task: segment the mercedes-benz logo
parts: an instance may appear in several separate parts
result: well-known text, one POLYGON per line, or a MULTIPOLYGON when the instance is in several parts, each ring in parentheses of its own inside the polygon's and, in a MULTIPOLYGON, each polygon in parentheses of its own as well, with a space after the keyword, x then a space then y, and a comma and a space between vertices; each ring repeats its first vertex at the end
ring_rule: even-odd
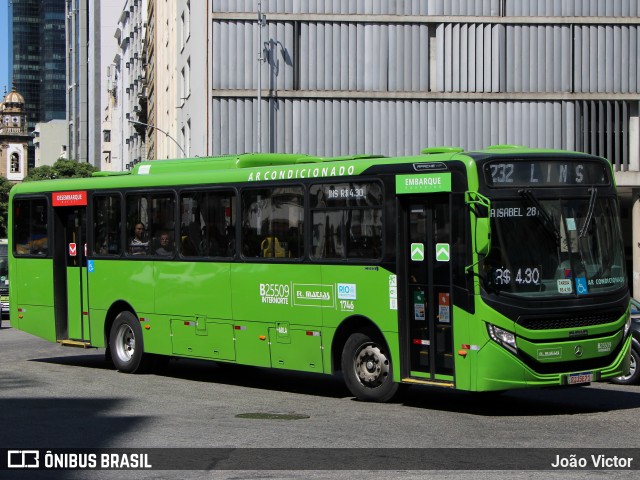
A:
POLYGON ((576 357, 581 357, 583 353, 583 350, 581 346, 579 345, 577 345, 574 349, 574 353, 576 357))

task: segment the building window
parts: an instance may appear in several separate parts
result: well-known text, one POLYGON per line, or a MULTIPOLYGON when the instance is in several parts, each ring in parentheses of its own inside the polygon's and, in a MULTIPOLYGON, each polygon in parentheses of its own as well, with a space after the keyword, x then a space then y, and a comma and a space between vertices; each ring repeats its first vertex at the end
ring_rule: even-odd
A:
POLYGON ((180 18, 179 30, 180 44, 180 50, 184 49, 185 43, 186 34, 185 29, 185 13, 183 12, 180 18))
POLYGON ((106 142, 111 142, 111 131, 109 130, 104 130, 103 133, 103 141, 106 142))
POLYGON ((185 68, 185 93, 186 93, 185 97, 189 97, 190 93, 190 56, 187 60, 185 68))
POLYGON ((183 68, 180 73, 180 99, 179 103, 181 106, 184 102, 185 97, 186 99, 186 94, 185 73, 185 68, 183 68))
POLYGON ((184 40, 185 42, 189 39, 190 35, 190 0, 186 1, 186 8, 184 14, 184 40))
POLYGON ((187 157, 190 156, 191 136, 191 125, 190 120, 188 120, 185 127, 184 137, 185 153, 187 157))
POLYGON ((20 173, 20 157, 18 153, 16 152, 12 152, 10 158, 10 173, 20 173))

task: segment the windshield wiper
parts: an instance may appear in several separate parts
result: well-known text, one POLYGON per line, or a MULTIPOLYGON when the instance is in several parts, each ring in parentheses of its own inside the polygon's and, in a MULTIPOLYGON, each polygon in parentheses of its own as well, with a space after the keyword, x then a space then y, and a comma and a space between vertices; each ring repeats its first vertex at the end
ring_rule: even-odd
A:
POLYGON ((582 227, 579 233, 579 237, 582 238, 586 235, 589 225, 592 219, 595 208, 595 204, 597 195, 597 187, 590 188, 591 194, 589 202, 588 210, 582 227))
POLYGON ((521 189, 517 191, 522 197, 536 207, 538 212, 540 213, 540 216, 536 215, 535 218, 539 218, 547 233, 551 235, 557 246, 559 246, 561 237, 560 233, 554 222, 553 218, 534 195, 530 189, 521 189))

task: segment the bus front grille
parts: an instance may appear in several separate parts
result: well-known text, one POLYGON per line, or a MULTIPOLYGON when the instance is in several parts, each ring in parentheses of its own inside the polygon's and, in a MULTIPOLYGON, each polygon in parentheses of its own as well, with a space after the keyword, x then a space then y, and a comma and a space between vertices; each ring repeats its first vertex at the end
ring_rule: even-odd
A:
POLYGON ((625 312, 617 310, 608 312, 585 314, 587 315, 575 315, 563 317, 521 317, 515 322, 522 327, 531 330, 551 330, 571 328, 577 328, 595 326, 612 323, 618 321, 625 312))

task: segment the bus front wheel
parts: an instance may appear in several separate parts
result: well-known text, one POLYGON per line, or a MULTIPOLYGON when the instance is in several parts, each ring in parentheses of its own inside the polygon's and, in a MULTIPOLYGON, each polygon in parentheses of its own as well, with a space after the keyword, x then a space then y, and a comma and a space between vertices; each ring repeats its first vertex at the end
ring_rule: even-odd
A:
POLYGON ((131 312, 126 311, 119 313, 114 321, 110 333, 109 348, 114 366, 118 371, 126 373, 134 373, 142 371, 143 361, 143 346, 142 331, 139 320, 131 312))
POLYGON ((346 385, 353 395, 361 401, 385 402, 394 397, 398 390, 399 384, 394 382, 391 367, 391 359, 389 353, 384 346, 384 342, 377 341, 374 335, 358 332, 353 334, 347 339, 342 353, 341 364, 346 385))

